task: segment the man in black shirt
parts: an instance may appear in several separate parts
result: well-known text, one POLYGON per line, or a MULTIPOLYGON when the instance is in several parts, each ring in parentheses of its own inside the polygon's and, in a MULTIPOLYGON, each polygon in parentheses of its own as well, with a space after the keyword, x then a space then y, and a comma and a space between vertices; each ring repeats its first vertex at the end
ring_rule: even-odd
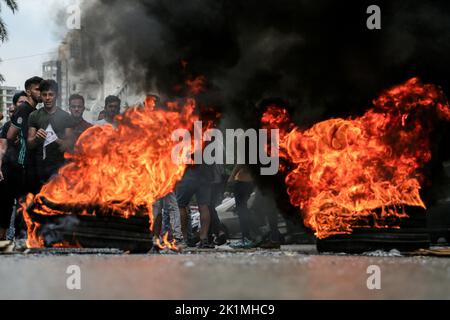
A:
POLYGON ((28 123, 29 127, 28 138, 28 147, 35 151, 33 155, 36 162, 36 171, 39 184, 39 188, 49 180, 65 163, 64 157, 64 153, 72 149, 74 141, 73 136, 73 129, 76 124, 70 114, 56 106, 58 90, 58 84, 53 80, 45 80, 41 82, 40 89, 44 107, 33 112, 29 117, 28 123))
MULTIPOLYGON (((20 191, 22 175, 22 167, 18 164, 19 144, 18 138, 15 143, 7 141, 7 134, 11 125, 11 121, 7 121, 0 131, 0 212, 0 241, 6 239, 6 231, 10 224, 11 216, 14 204, 14 200, 20 195, 20 191)), ((18 106, 27 100, 27 94, 23 91, 13 96, 13 103, 8 110, 11 118, 13 116, 18 106)))
POLYGON ((12 124, 8 132, 7 136, 9 141, 15 141, 19 137, 21 145, 20 150, 19 159, 19 163, 23 165, 25 164, 26 156, 26 142, 28 134, 28 118, 31 113, 36 110, 36 106, 42 101, 39 88, 41 83, 43 79, 39 77, 34 77, 25 81, 25 91, 28 97, 27 101, 19 106, 11 120, 12 124))
MULTIPOLYGON (((4 166, 8 168, 12 166, 18 167, 19 142, 19 139, 17 139, 13 142, 7 140, 7 134, 12 124, 10 120, 9 121, 4 124, 0 131, 0 181, 3 181, 5 179, 4 166)), ((13 104, 9 108, 8 112, 9 114, 9 118, 11 119, 14 115, 19 105, 24 104, 27 100, 27 94, 23 91, 16 94, 13 98, 13 104)))
POLYGON ((33 192, 35 188, 33 187, 35 182, 34 165, 30 159, 29 151, 27 147, 28 127, 28 118, 31 113, 36 110, 36 106, 41 102, 40 89, 39 90, 40 84, 43 79, 39 77, 35 77, 28 79, 25 83, 25 91, 28 97, 27 101, 19 105, 11 120, 11 125, 7 133, 8 142, 15 143, 15 141, 19 140, 19 152, 17 162, 22 168, 22 180, 23 184, 22 191, 24 196, 29 192, 33 192))
POLYGON ((211 221, 211 217, 208 206, 211 202, 211 190, 214 177, 213 167, 205 164, 200 164, 198 165, 189 165, 186 170, 183 177, 176 187, 176 195, 180 213, 181 231, 183 235, 184 241, 180 246, 187 246, 191 240, 188 237, 189 205, 194 195, 195 195, 200 214, 201 224, 200 222, 201 227, 199 232, 200 240, 197 247, 204 249, 214 249, 214 244, 209 241, 208 234, 211 221))

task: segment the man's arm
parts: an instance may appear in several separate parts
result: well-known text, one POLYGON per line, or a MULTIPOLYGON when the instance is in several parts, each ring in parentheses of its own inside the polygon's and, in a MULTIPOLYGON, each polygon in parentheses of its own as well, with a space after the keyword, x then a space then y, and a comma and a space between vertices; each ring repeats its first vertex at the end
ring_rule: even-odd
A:
POLYGON ((65 138, 63 139, 59 139, 59 137, 56 141, 60 147, 60 149, 62 152, 66 152, 72 150, 74 146, 75 141, 74 140, 74 133, 72 128, 66 128, 65 131, 65 138))
POLYGON ((232 173, 231 173, 229 178, 228 183, 231 183, 235 181, 235 178, 237 174, 243 167, 243 165, 241 165, 237 164, 233 169, 232 173))
POLYGON ((14 114, 11 119, 11 125, 7 133, 7 139, 13 143, 14 143, 18 140, 19 134, 24 123, 24 122, 28 120, 28 114, 26 110, 23 106, 19 106, 17 110, 14 114))
POLYGON ((10 141, 15 142, 17 139, 19 135, 20 129, 13 125, 11 125, 7 133, 7 139, 10 141))
POLYGON ((7 148, 7 140, 5 139, 0 139, 0 181, 3 181, 4 179, 3 173, 2 170, 2 166, 3 158, 6 152, 7 148))
POLYGON ((39 140, 44 141, 45 141, 47 134, 45 131, 46 130, 40 129, 38 130, 34 127, 29 127, 28 134, 28 146, 30 149, 34 149, 37 147, 38 143, 39 140))

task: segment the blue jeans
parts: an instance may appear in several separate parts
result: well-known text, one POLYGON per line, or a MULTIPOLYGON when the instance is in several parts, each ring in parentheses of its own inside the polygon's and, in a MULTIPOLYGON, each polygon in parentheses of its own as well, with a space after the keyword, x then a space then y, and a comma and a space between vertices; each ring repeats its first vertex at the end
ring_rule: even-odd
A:
POLYGON ((162 233, 164 234, 168 233, 169 237, 173 237, 178 239, 182 239, 181 227, 180 218, 180 214, 175 194, 172 192, 165 197, 157 201, 153 206, 153 215, 155 219, 159 214, 162 214, 162 233))

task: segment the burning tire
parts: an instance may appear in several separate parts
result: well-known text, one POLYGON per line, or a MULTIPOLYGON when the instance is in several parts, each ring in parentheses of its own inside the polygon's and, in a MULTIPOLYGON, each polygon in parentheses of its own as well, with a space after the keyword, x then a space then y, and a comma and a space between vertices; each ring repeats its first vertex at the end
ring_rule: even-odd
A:
POLYGON ((43 215, 37 213, 38 209, 34 203, 27 209, 27 214, 30 226, 34 230, 30 233, 29 243, 33 242, 33 247, 48 247, 85 248, 105 248, 118 249, 131 252, 147 252, 151 249, 153 244, 148 216, 132 216, 127 218, 111 215, 111 212, 107 212, 99 210, 96 215, 92 215, 86 214, 93 211, 86 211, 87 206, 84 206, 84 210, 85 214, 80 214, 80 211, 83 207, 69 207, 61 205, 53 204, 48 201, 44 200, 45 205, 55 209, 59 209, 64 208, 66 214, 54 215, 43 215))
POLYGON ((352 254, 359 254, 370 251, 381 250, 389 251, 395 249, 401 252, 412 252, 421 249, 428 249, 431 243, 429 230, 427 227, 427 217, 424 209, 417 208, 408 208, 410 213, 408 218, 405 218, 400 221, 400 228, 395 229, 365 228, 355 228, 351 234, 345 234, 335 235, 322 239, 317 239, 317 250, 320 252, 340 252, 352 254))

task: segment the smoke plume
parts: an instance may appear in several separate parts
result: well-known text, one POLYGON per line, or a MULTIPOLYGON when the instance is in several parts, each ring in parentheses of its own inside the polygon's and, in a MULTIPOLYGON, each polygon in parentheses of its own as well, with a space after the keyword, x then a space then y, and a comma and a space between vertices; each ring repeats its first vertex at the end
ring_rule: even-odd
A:
MULTIPOLYGON (((143 93, 156 90, 160 95, 171 98, 186 95, 177 85, 201 75, 207 78, 207 91, 199 97, 201 102, 216 107, 222 111, 226 127, 257 127, 261 111, 258 107, 263 99, 281 98, 292 113, 295 121, 304 128, 318 121, 334 117, 344 117, 361 114, 371 106, 371 101, 383 90, 415 76, 419 77, 426 83, 433 83, 442 87, 445 92, 450 93, 450 2, 360 1, 356 2, 291 0, 270 1, 262 0, 235 1, 231 0, 90 0, 84 2, 82 19, 84 43, 83 51, 88 62, 80 66, 80 72, 107 61, 136 92, 143 93), (370 30, 366 27, 367 7, 374 4, 381 8, 381 30, 370 30)), ((440 157, 448 158, 448 151, 440 150, 440 157)))

